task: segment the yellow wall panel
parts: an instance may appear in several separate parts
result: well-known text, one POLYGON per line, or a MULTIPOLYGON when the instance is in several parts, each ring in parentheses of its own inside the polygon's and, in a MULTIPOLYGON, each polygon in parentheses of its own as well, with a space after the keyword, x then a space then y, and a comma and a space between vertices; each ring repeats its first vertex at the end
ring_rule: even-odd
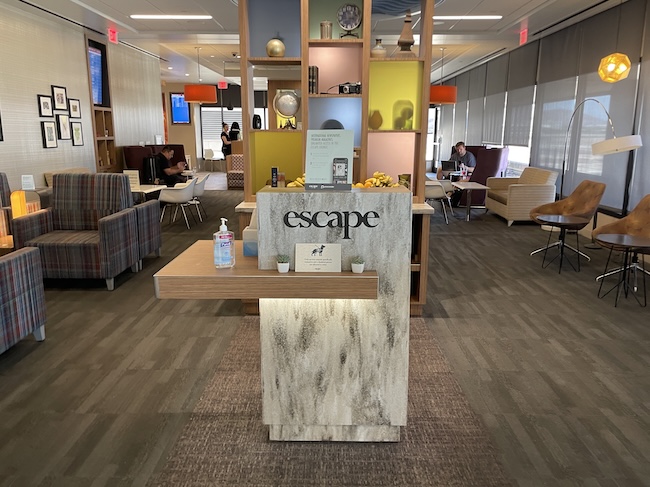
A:
POLYGON ((387 61, 379 62, 375 61, 370 63, 369 102, 369 115, 378 109, 382 117, 383 122, 379 130, 420 130, 419 123, 421 110, 422 62, 418 61, 387 61), (410 120, 406 117, 401 116, 411 114, 410 120), (405 120, 400 127, 400 119, 405 120), (408 111, 412 110, 412 114, 408 111))
POLYGON ((251 178, 253 185, 253 193, 264 187, 271 176, 271 167, 277 166, 279 172, 284 172, 287 181, 292 181, 303 174, 302 132, 297 131, 277 132, 262 131, 251 133, 251 158, 253 171, 251 178))

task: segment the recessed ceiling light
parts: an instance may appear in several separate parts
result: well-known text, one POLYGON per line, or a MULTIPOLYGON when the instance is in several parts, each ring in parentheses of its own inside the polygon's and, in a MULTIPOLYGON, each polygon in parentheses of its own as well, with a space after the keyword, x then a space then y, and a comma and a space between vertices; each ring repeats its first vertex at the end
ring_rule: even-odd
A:
POLYGON ((135 15, 130 15, 130 18, 134 19, 143 20, 208 20, 212 19, 212 15, 143 15, 137 14, 135 15))
POLYGON ((210 58, 214 58, 215 56, 214 55, 210 55, 210 58))
POLYGON ((171 70, 174 68, 170 66, 166 69, 171 70))
POLYGON ((499 20, 504 17, 500 15, 468 15, 454 16, 434 15, 433 18, 435 20, 499 20))
POLYGON ((189 73, 185 73, 185 76, 188 77, 189 77, 189 73))

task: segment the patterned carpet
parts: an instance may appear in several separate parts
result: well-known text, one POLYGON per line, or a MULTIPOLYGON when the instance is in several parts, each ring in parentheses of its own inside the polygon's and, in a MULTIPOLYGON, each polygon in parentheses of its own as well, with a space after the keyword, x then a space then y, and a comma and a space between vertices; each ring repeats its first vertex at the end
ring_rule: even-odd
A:
POLYGON ((387 486, 511 486, 496 458, 496 453, 480 421, 472 411, 441 350, 422 319, 411 319, 411 330, 408 425, 402 432, 402 442, 389 444, 347 443, 278 443, 268 441, 268 431, 261 421, 261 405, 259 331, 259 318, 245 317, 212 379, 207 386, 182 434, 170 454, 162 472, 152 478, 149 486, 387 486))

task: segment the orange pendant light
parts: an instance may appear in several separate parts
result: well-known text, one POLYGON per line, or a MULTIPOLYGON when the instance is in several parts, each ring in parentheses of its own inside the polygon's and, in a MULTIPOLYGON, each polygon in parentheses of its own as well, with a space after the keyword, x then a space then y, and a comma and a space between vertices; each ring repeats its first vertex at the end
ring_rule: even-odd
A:
MULTIPOLYGON (((217 103, 217 96, 216 87, 212 85, 194 84, 184 85, 184 101, 188 103, 217 103)), ((197 55, 198 79, 200 83, 202 80, 200 72, 200 47, 196 47, 197 55)))
MULTIPOLYGON (((457 86, 444 85, 440 84, 441 85, 430 85, 430 104, 455 104, 457 101, 457 86)), ((444 60, 444 54, 445 48, 440 48, 441 52, 441 75, 440 77, 441 83, 443 78, 444 60)))
POLYGON ((207 85, 193 84, 184 86, 184 101, 190 103, 192 102, 197 103, 217 103, 217 96, 216 87, 213 85, 207 85))
POLYGON ((457 100, 457 87, 448 85, 430 85, 430 104, 455 104, 457 100))

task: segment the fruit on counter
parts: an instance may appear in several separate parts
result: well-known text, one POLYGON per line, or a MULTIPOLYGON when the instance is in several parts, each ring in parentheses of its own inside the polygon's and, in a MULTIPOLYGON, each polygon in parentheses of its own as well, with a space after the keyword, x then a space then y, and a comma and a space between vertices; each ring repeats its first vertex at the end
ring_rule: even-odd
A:
POLYGON ((367 179, 363 183, 359 182, 355 184, 354 183, 354 187, 359 188, 384 187, 395 187, 400 186, 396 183, 393 183, 392 177, 380 171, 373 172, 373 176, 367 179))
POLYGON ((305 183, 305 174, 303 174, 303 176, 297 178, 293 181, 287 184, 287 187, 304 187, 305 183))

